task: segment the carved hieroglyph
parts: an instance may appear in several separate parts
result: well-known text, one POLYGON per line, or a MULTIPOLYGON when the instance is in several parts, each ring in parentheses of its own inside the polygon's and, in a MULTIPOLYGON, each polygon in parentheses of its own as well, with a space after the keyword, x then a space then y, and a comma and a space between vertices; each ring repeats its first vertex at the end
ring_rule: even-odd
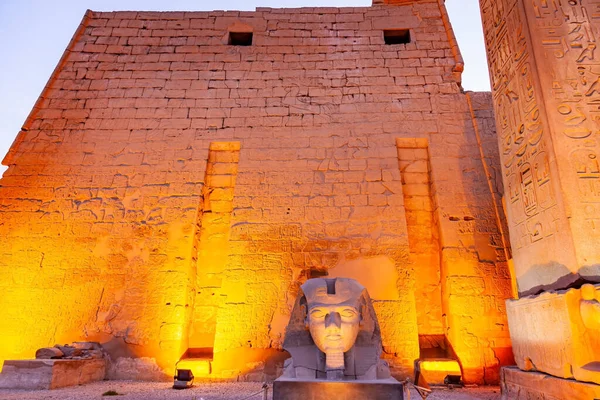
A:
POLYGON ((390 378, 389 367, 380 358, 382 346, 378 321, 369 296, 365 288, 353 279, 345 278, 326 279, 319 278, 308 280, 301 288, 301 292, 296 301, 286 333, 284 347, 293 357, 287 360, 283 378, 342 380, 366 380, 390 378))
POLYGON ((552 129, 552 137, 559 169, 559 176, 567 207, 580 275, 598 280, 600 266, 600 251, 596 245, 600 237, 600 172, 598 158, 600 151, 600 52, 596 49, 600 36, 600 0, 573 0, 563 1, 529 0, 524 3, 532 39, 532 44, 538 64, 543 66, 538 74, 544 91, 545 104, 552 129))
POLYGON ((527 371, 534 370, 543 372, 562 378, 572 378, 582 381, 600 383, 600 286, 585 284, 582 288, 559 292, 545 293, 537 297, 527 298, 507 302, 507 310, 514 354, 518 367, 527 371))
POLYGON ((600 252, 595 244, 600 233, 600 171, 598 162, 600 117, 600 53, 595 49, 600 35, 600 0, 481 0, 481 6, 487 47, 506 191, 506 205, 519 289, 522 294, 549 288, 564 288, 581 276, 592 281, 598 281, 600 265, 600 252))

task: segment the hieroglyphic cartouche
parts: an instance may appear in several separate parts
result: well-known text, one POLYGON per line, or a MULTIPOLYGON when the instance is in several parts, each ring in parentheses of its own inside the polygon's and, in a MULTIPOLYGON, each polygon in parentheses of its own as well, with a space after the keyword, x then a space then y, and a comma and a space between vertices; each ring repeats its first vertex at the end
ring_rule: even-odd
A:
POLYGON ((518 0, 482 0, 481 4, 492 83, 493 94, 496 107, 498 131, 501 141, 501 153, 507 196, 507 205, 510 218, 512 244, 516 251, 527 247, 557 232, 558 213, 549 163, 549 135, 539 86, 535 78, 535 63, 528 34, 524 11, 518 0))

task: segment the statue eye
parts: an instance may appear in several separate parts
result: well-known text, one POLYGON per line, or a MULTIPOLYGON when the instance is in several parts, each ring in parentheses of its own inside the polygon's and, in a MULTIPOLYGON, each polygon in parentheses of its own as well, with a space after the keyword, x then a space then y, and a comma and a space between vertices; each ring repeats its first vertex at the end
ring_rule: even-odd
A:
POLYGON ((356 316, 356 311, 352 309, 345 309, 341 312, 341 316, 345 318, 352 318, 356 316))
POLYGON ((310 314, 311 318, 317 319, 321 319, 325 317, 326 313, 323 310, 315 309, 316 310, 312 310, 310 314))

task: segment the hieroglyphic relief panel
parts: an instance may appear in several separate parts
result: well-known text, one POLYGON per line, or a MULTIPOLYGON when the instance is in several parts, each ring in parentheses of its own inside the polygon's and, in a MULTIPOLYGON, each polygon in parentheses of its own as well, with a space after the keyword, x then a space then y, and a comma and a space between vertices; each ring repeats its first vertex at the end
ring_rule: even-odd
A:
POLYGON ((600 50, 598 46, 600 38, 600 0, 525 0, 524 4, 529 23, 534 51, 539 64, 544 65, 539 74, 543 90, 557 158, 569 159, 564 163, 559 163, 560 176, 567 205, 571 212, 571 222, 579 265, 599 264, 600 256, 596 250, 584 244, 591 234, 597 238, 600 233, 597 227, 600 210, 600 175, 598 158, 600 154, 600 50))
POLYGON ((506 204, 518 283, 520 291, 551 282, 535 282, 530 278, 523 278, 530 266, 550 262, 568 266, 569 255, 552 254, 553 244, 568 238, 568 229, 562 229, 566 224, 566 216, 560 207, 560 200, 556 195, 560 192, 553 152, 553 147, 540 84, 525 13, 521 0, 481 0, 481 6, 496 115, 506 195, 506 204))

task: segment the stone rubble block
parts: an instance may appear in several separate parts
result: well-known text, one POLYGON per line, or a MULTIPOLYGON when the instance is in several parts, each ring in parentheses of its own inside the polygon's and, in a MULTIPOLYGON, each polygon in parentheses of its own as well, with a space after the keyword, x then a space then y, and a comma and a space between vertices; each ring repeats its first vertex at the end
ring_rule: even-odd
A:
POLYGON ((49 360, 40 360, 5 360, 0 376, 0 389, 54 389, 64 387, 80 385, 96 381, 104 380, 106 373, 106 360, 102 359, 80 360, 67 360, 63 359, 49 360))
POLYGON ((600 384, 600 293, 600 285, 585 284, 582 288, 555 292, 546 292, 541 295, 506 301, 510 333, 515 359, 519 368, 524 371, 539 371, 562 378, 600 384))
POLYGON ((65 354, 59 349, 55 347, 50 347, 52 348, 42 348, 36 351, 35 358, 38 359, 58 359, 63 358, 65 354))
POLYGON ((99 343, 93 342, 74 342, 70 345, 56 345, 53 347, 37 349, 35 356, 36 359, 99 359, 104 358, 104 352, 102 347, 99 343))

